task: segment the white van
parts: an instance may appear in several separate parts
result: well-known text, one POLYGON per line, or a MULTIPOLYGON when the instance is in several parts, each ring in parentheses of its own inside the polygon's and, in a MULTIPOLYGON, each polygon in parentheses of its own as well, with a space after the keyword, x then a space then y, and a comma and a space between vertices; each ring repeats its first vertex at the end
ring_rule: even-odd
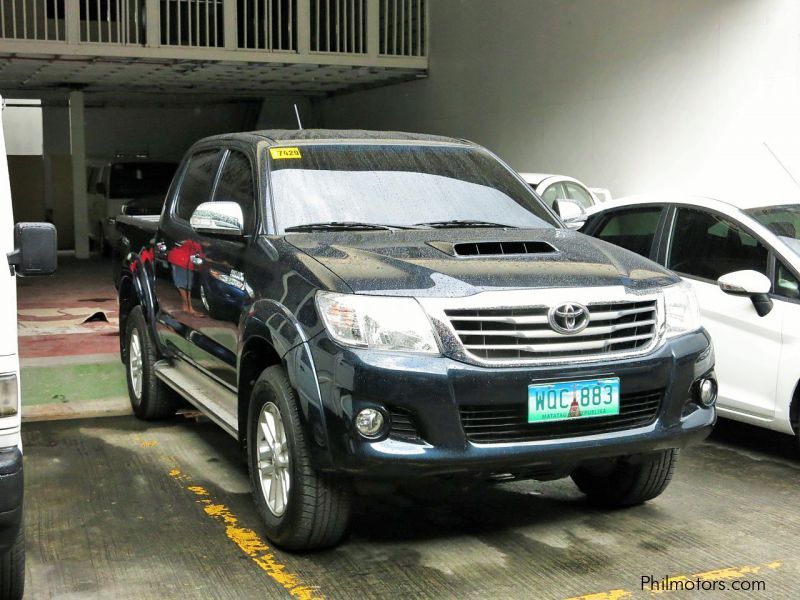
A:
POLYGON ((22 597, 25 571, 24 534, 22 523, 23 479, 22 446, 20 432, 21 413, 17 340, 16 301, 16 275, 42 275, 54 272, 56 265, 56 232, 53 225, 45 223, 20 223, 14 226, 5 143, 2 133, 2 121, 0 118, 0 258, 6 257, 7 265, 0 259, 0 600, 16 600, 22 597))

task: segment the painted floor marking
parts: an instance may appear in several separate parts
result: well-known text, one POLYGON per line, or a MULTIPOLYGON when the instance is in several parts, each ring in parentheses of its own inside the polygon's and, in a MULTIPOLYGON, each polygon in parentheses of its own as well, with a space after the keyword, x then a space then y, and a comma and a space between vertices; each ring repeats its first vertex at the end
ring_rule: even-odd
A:
MULTIPOLYGON (((698 580, 705 581, 718 581, 747 578, 752 575, 756 575, 765 571, 781 569, 782 564, 779 560, 764 564, 725 568, 688 575, 679 575, 657 580, 664 586, 669 588, 669 583, 675 583, 698 580)), ((572 597, 565 600, 626 600, 638 597, 650 596, 651 597, 677 590, 668 589, 652 590, 638 590, 634 592, 623 589, 614 589, 605 592, 601 592, 572 597)))
MULTIPOLYGON (((202 505, 204 511, 207 516, 224 524, 226 535, 236 546, 273 580, 289 592, 291 596, 300 600, 324 600, 324 596, 316 587, 305 584, 297 574, 291 572, 277 558, 270 547, 253 530, 239 526, 239 519, 225 505, 216 502, 205 488, 193 484, 191 476, 182 472, 173 456, 162 456, 162 461, 170 467, 169 476, 196 497, 196 502, 202 505)), ((144 440, 138 433, 133 439, 143 448, 151 448, 157 445, 156 440, 144 440)))

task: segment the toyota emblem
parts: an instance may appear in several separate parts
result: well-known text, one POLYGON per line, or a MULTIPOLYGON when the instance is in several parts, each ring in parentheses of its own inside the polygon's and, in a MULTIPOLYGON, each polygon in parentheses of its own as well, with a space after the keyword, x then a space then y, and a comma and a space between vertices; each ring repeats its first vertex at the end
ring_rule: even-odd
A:
POLYGON ((588 309, 583 305, 576 303, 566 303, 551 308, 548 313, 548 320, 551 328, 556 332, 568 335, 576 334, 584 330, 588 325, 590 318, 588 309))

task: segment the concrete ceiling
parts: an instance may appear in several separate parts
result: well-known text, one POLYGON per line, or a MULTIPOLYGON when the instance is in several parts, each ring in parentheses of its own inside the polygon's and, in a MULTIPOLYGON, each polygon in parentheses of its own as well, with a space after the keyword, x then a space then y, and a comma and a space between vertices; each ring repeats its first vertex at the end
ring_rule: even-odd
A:
POLYGON ((401 82, 426 77, 426 70, 412 68, 284 63, 258 63, 188 60, 169 60, 59 56, 50 57, 0 54, 0 92, 43 92, 62 89, 82 89, 87 92, 112 94, 127 93, 157 93, 249 97, 277 94, 315 95, 320 96, 401 82))

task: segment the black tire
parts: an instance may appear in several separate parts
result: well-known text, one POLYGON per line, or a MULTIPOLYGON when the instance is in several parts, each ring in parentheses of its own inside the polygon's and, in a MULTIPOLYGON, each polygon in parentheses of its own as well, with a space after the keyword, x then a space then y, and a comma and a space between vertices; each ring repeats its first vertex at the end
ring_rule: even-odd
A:
POLYGON ((21 525, 13 546, 7 551, 0 554, 0 600, 20 600, 23 596, 25 580, 25 549, 24 530, 21 525))
POLYGON ((127 349, 126 375, 129 397, 134 414, 139 418, 148 421, 166 418, 174 415, 178 407, 178 400, 175 392, 155 376, 154 367, 159 358, 142 310, 141 306, 135 306, 128 315, 125 336, 125 342, 127 349), (135 369, 133 350, 134 336, 139 340, 140 348, 141 380, 138 394, 134 380, 133 373, 135 369))
POLYGON ((349 526, 351 492, 349 482, 335 475, 315 471, 312 466, 305 433, 300 418, 295 393, 282 366, 274 366, 266 369, 255 383, 250 402, 247 428, 247 447, 248 463, 255 504, 265 524, 267 537, 278 546, 291 551, 306 551, 333 546, 343 539, 349 526), (258 462, 258 423, 262 408, 269 404, 277 406, 288 444, 290 481, 285 511, 277 517, 269 507, 263 490, 258 462))
POLYGON ((600 472, 581 469, 574 472, 571 477, 580 490, 596 505, 607 508, 623 508, 638 505, 655 498, 663 492, 671 481, 679 453, 678 449, 671 449, 652 454, 650 458, 635 463, 621 462, 615 465, 608 471, 600 472))

